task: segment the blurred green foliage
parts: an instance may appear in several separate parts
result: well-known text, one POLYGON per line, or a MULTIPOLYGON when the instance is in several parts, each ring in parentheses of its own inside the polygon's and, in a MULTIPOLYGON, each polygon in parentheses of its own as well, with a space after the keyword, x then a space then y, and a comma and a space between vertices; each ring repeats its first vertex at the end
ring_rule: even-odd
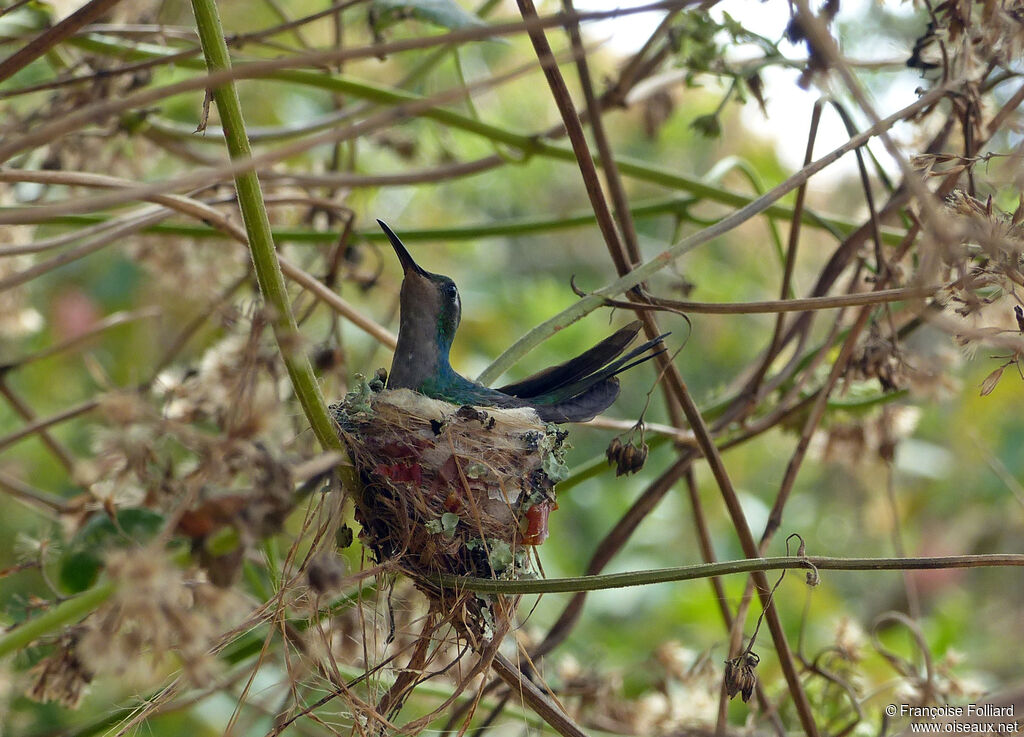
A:
MULTIPOLYGON (((783 555, 785 534, 800 532, 811 555, 893 556, 895 523, 908 556, 1021 551, 1024 502, 1010 480, 1024 477, 1024 427, 1019 378, 1010 370, 992 396, 979 397, 976 389, 995 364, 983 348, 972 360, 960 361, 948 337, 932 330, 913 360, 934 361, 945 387, 912 392, 890 407, 920 409, 920 420, 890 466, 861 447, 862 456, 827 460, 815 449, 802 468, 769 555, 783 555), (894 521, 886 494, 890 482, 900 517, 894 521)), ((136 320, 103 332, 84 346, 2 374, 3 382, 45 417, 102 393, 147 381, 174 335, 206 305, 175 293, 135 251, 117 245, 31 281, 26 301, 44 317, 41 330, 0 342, 4 362, 47 348, 114 312, 157 304, 161 318, 136 320)), ((498 154, 514 162, 471 176, 425 185, 312 189, 351 208, 361 233, 379 216, 398 231, 569 216, 589 207, 575 166, 539 156, 520 162, 499 144, 418 118, 401 121, 383 133, 295 155, 280 166, 294 172, 322 171, 332 157, 366 174, 400 173, 498 154)), ((906 582, 910 580, 920 599, 922 631, 935 658, 957 653, 956 674, 991 689, 1022 677, 1020 654, 1006 645, 1023 635, 1024 588, 1010 568, 972 571, 824 573, 822 585, 811 591, 796 572, 787 576, 774 598, 790 637, 808 657, 834 643, 837 623, 848 619, 866 630, 881 612, 906 609, 906 582)), ((476 375, 519 335, 576 301, 568 280, 590 292, 615 276, 595 225, 544 233, 409 245, 424 268, 451 276, 460 286, 464 314, 452 361, 466 375, 476 375)), ((725 87, 706 76, 727 38, 712 24, 692 21, 681 33, 679 59, 703 85, 673 91, 676 108, 652 135, 645 134, 642 105, 610 114, 606 122, 617 153, 700 177, 727 156, 741 157, 769 187, 787 176, 755 102, 718 109, 725 87), (712 119, 722 135, 702 137, 712 119)), ((705 581, 593 593, 572 636, 560 651, 589 668, 621 674, 627 697, 657 688, 651 665, 658 646, 674 640, 721 663, 728 641, 713 590, 705 581)), ((693 286, 686 299, 741 302, 777 298, 782 271, 765 219, 758 219, 694 251, 650 283, 651 292, 680 298, 684 281, 693 286)), ((770 315, 659 317, 683 377, 703 407, 735 390, 739 370, 755 361, 769 340, 775 319, 770 315)), ((579 575, 602 537, 675 455, 669 446, 653 450, 642 473, 620 479, 607 472, 562 496, 541 555, 546 576, 579 575)), ((56 530, 50 517, 0 496, 0 570, 31 559, 40 549, 25 540, 49 540, 62 556, 47 556, 44 569, 73 591, 86 587, 88 570, 66 568, 89 525, 134 538, 125 519, 92 518, 85 528, 56 530)), ((700 561, 689 500, 679 483, 610 566, 609 573, 700 561)), ((792 427, 778 427, 724 454, 755 536, 762 530, 797 437, 792 427)), ((451 107, 518 132, 536 134, 560 122, 539 70, 451 107)), ((301 124, 355 102, 312 88, 264 80, 238 82, 249 129, 301 124)), ((362 332, 319 307, 301 329, 310 346, 336 342, 346 361, 321 377, 328 400, 342 396, 352 375, 390 364, 390 354, 362 332)), ((349 278, 336 289, 361 312, 395 331, 399 266, 379 240, 354 238, 346 267, 379 275, 371 286, 349 278)), ((426 96, 533 59, 525 38, 472 43, 450 53, 408 89, 426 96)), ((6 708, 7 735, 43 735, 85 724, 138 690, 132 684, 100 681, 77 713, 15 697, 6 708)), ((83 493, 79 482, 35 435, 1 450, 0 471, 66 499, 83 493)), ((155 181, 185 171, 183 164, 138 133, 114 129, 97 166, 155 181)), ((627 317, 604 309, 546 341, 509 375, 514 379, 580 351, 604 337, 627 317)), ((217 734, 235 702, 223 694, 197 708, 158 717, 145 725, 150 734, 217 734)), ((719 559, 743 557, 713 480, 703 464, 697 464, 697 485, 719 559)), ((5 624, 21 619, 33 598, 53 596, 38 568, 3 576, 0 600, 5 624)), ((418 69, 432 49, 345 63, 343 74, 388 85, 418 69)), ((852 179, 810 191, 807 205, 826 214, 862 219, 862 196, 852 179)), ((824 231, 806 228, 794 279, 796 294, 806 294, 836 241, 824 231)), ((196 126, 203 95, 192 93, 161 100, 140 130, 151 133, 166 122, 188 131, 196 126)), ((281 22, 268 3, 223 3, 224 26, 239 35, 281 22)), ((624 376, 622 395, 609 415, 635 420, 657 376, 650 364, 624 376)), ((636 222, 645 260, 695 226, 663 215, 636 222)), ((95 420, 85 416, 55 425, 51 435, 78 459, 94 453, 95 420)), ((602 455, 612 431, 580 426, 571 435, 570 467, 602 455)), ((247 563, 245 583, 262 599, 281 585, 270 565, 272 541, 247 563)), ((227 240, 148 235, 154 248, 181 254, 236 250, 227 240)), ((174 365, 188 371, 230 327, 214 320, 179 352, 174 365)), ((528 632, 543 632, 563 608, 566 597, 551 595, 523 606, 528 632)), ((204 157, 222 153, 215 108, 206 134, 168 136, 204 157)), ((323 270, 328 244, 284 243, 283 252, 315 274, 323 270)), ((44 57, 4 85, 7 90, 46 81, 62 71, 57 60, 44 57)), ((783 688, 767 637, 762 632, 760 677, 774 699, 783 688)), ((141 19, 190 28, 187 4, 170 1, 141 19)), ((309 229, 308 211, 270 204, 275 226, 309 229)), ((883 29, 904 46, 919 31, 920 17, 903 15, 883 29)), ((347 44, 369 42, 364 10, 345 15, 347 44)), ((882 684, 891 674, 881 656, 871 653, 859 666, 865 679, 882 684)), ((316 47, 332 44, 332 25, 325 20, 301 28, 306 42, 316 47)), ((166 84, 194 73, 165 63, 152 69, 149 84, 166 84)), ((405 20, 383 30, 387 38, 405 38, 437 30, 405 20)), ((915 658, 907 632, 892 627, 880 634, 887 645, 915 658)), ((660 187, 627 179, 627 192, 637 203, 665 193, 660 187)), ((873 49, 853 17, 839 26, 853 48, 873 49)), ((619 62, 609 52, 591 56, 595 78, 614 74, 619 62)), ((7 402, 0 402, 0 436, 25 424, 7 402)), ((3 102, 22 115, 40 102, 38 93, 3 102)), ((669 421, 657 386, 647 421, 669 421)), ((750 183, 734 170, 720 184, 750 194, 750 183)), ((245 45, 238 60, 274 55, 274 48, 245 45)), ((294 18, 321 9, 321 2, 287 3, 294 18)), ((743 579, 723 581, 731 606, 743 594, 743 579)), ((67 232, 64 225, 39 225, 29 240, 67 232)), ((248 285, 232 299, 246 311, 257 298, 248 285)), ((693 212, 714 219, 729 209, 703 202, 693 212)), ((365 554, 358 543, 341 554, 357 569, 365 554)), ((836 411, 825 418, 825 431, 853 415, 836 411)), ((993 190, 1007 191, 998 163, 993 163, 993 190)), ((819 319, 812 337, 824 341, 830 324, 819 319)), ((747 712, 735 703, 729 712, 738 724, 747 712)), ((59 55, 66 64, 76 55, 73 44, 59 55)), ((291 48, 296 39, 283 32, 274 37, 291 48)), ((241 274, 241 258, 220 264, 241 274)))

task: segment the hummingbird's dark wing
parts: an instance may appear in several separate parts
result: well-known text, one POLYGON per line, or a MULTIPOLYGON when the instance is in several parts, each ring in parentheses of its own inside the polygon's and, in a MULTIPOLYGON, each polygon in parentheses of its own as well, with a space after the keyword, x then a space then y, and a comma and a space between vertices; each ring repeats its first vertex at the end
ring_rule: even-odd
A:
POLYGON ((579 394, 568 399, 552 404, 531 403, 530 405, 543 421, 555 423, 580 422, 587 422, 606 409, 613 403, 619 394, 620 386, 617 378, 613 377, 598 382, 579 394))
POLYGON ((661 342, 669 333, 662 334, 619 357, 640 330, 641 322, 635 320, 587 351, 561 364, 546 369, 518 382, 497 388, 499 392, 526 399, 534 399, 544 402, 556 402, 576 396, 598 383, 664 352, 665 348, 646 355, 642 355, 661 342))
POLYGON ((639 331, 641 325, 639 321, 626 326, 588 351, 560 365, 547 369, 519 382, 499 388, 499 392, 522 399, 535 409, 542 420, 555 423, 588 421, 611 405, 618 396, 620 387, 616 375, 663 352, 665 348, 649 353, 667 334, 662 335, 621 355, 639 331))
POLYGON ((638 319, 625 326, 583 353, 561 364, 547 368, 524 379, 498 388, 500 392, 523 398, 531 398, 556 390, 585 378, 606 366, 611 360, 620 355, 635 338, 643 325, 638 319))
POLYGON ((526 400, 544 421, 557 423, 570 422, 587 422, 609 407, 618 396, 620 387, 617 375, 664 352, 665 348, 650 353, 646 352, 659 343, 667 333, 645 343, 586 377, 526 400))
POLYGON ((575 381, 550 390, 533 398, 534 404, 563 402, 587 393, 591 388, 604 383, 613 382, 617 385, 618 381, 616 375, 648 360, 664 352, 665 348, 648 353, 650 349, 658 345, 668 333, 646 342, 590 374, 575 381))

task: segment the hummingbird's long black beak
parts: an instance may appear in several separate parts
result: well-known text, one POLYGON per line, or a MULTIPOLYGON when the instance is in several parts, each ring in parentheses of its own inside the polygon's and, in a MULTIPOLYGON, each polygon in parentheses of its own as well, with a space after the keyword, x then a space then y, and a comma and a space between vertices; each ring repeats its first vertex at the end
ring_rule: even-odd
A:
POLYGON ((423 269, 416 263, 407 249, 399 238, 390 228, 386 223, 378 219, 378 223, 388 238, 400 261, 404 272, 408 273, 410 269, 422 276, 428 276, 428 272, 423 269))

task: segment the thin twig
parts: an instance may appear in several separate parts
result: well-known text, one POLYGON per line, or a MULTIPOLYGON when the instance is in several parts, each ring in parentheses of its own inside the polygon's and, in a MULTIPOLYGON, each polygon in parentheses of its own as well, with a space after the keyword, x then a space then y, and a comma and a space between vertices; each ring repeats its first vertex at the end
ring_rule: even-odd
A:
POLYGON ((107 316, 84 331, 32 353, 0 365, 0 374, 21 368, 31 363, 45 359, 57 354, 77 348, 91 340, 99 334, 118 326, 141 320, 156 318, 161 314, 159 308, 152 306, 130 311, 117 312, 107 316))
POLYGON ((50 512, 61 514, 66 513, 69 509, 67 502, 63 498, 35 488, 0 471, 0 491, 32 506, 42 508, 50 512))
MULTIPOLYGON (((247 63, 209 73, 199 78, 140 91, 121 98, 88 105, 58 121, 38 128, 0 146, 0 162, 5 162, 16 154, 53 140, 96 121, 129 109, 142 109, 153 103, 181 93, 214 87, 232 81, 262 77, 281 70, 314 67, 346 61, 394 54, 427 46, 448 45, 518 33, 535 28, 545 28, 563 25, 566 19, 562 14, 527 23, 515 22, 477 28, 462 29, 436 36, 414 38, 355 48, 334 49, 286 56, 278 59, 247 63)), ((667 9, 683 4, 680 0, 667 0, 633 8, 582 13, 577 16, 578 21, 600 20, 658 9, 667 9)))
POLYGON ((49 416, 35 420, 4 436, 0 437, 0 450, 9 446, 42 430, 89 413, 98 407, 100 403, 98 399, 94 398, 49 416))
POLYGON ((634 269, 625 276, 586 297, 538 326, 517 341, 480 374, 478 380, 485 384, 493 381, 530 350, 558 331, 600 307, 604 298, 613 298, 619 296, 667 266, 687 252, 733 229, 766 209, 779 199, 808 180, 812 176, 833 163, 848 152, 862 145, 881 130, 887 129, 895 123, 936 101, 946 92, 939 87, 927 93, 916 101, 794 174, 762 196, 711 226, 680 241, 653 259, 634 269))
MULTIPOLYGON (((7 401, 21 419, 30 423, 36 420, 35 414, 30 407, 9 385, 2 369, 0 369, 0 393, 7 401)), ((74 470, 75 461, 70 452, 45 428, 41 428, 38 432, 39 438, 69 474, 74 470)))
MULTIPOLYGON (((35 265, 0 282, 0 288, 23 283, 78 258, 82 258, 111 243, 118 238, 156 220, 165 218, 173 211, 188 215, 211 225, 247 248, 249 243, 246 231, 222 212, 198 200, 180 195, 153 195, 145 198, 164 206, 160 208, 148 208, 140 210, 138 215, 126 219, 120 226, 109 229, 96 238, 47 262, 35 265)), ((305 288, 340 314, 392 350, 398 341, 392 333, 364 315, 317 279, 283 257, 279 257, 281 268, 285 275, 305 288)), ((0 181, 28 181, 47 184, 65 184, 130 190, 138 185, 132 181, 104 175, 79 172, 50 171, 0 170, 0 181)))
MULTIPOLYGON (((665 299, 651 296, 649 305, 638 305, 617 300, 606 299, 604 303, 608 306, 648 311, 669 310, 674 312, 702 314, 767 314, 810 311, 903 302, 933 297, 943 289, 944 285, 931 285, 900 288, 831 296, 733 303, 715 303, 665 299)), ((589 295, 577 289, 577 295, 583 297, 589 295)))
POLYGON ((0 63, 0 82, 6 80, 86 25, 116 6, 121 0, 91 0, 53 27, 49 27, 0 63))

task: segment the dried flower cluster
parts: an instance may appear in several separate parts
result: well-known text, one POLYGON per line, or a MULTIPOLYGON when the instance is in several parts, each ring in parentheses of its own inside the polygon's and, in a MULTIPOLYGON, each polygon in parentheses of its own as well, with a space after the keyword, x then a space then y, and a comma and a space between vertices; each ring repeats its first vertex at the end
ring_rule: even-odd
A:
POLYGON ((812 450, 815 456, 826 462, 841 464, 852 468, 875 461, 892 462, 900 441, 912 436, 920 417, 920 410, 912 406, 888 406, 883 409, 860 418, 836 417, 825 426, 820 433, 814 436, 812 450))
POLYGON ((177 243, 174 249, 168 249, 165 239, 157 236, 143 236, 131 239, 126 252, 153 277, 154 288, 184 304, 191 302, 208 303, 215 301, 230 283, 244 273, 249 264, 244 250, 208 240, 192 239, 177 243))
POLYGON ((644 679, 650 686, 642 695, 628 696, 622 671, 593 667, 583 667, 573 656, 564 656, 558 660, 553 686, 559 698, 578 722, 589 727, 619 733, 654 735, 670 735, 701 728, 714 721, 722 680, 722 669, 717 667, 707 653, 698 653, 675 641, 658 644, 651 658, 643 662, 644 679))
POLYGON ((84 665, 78 653, 78 644, 82 628, 66 631, 61 637, 55 647, 55 652, 41 661, 33 670, 35 680, 27 694, 33 699, 42 702, 56 702, 68 708, 77 708, 95 674, 95 670, 84 665))
POLYGON ((225 591, 187 573, 166 558, 161 550, 148 548, 130 552, 112 552, 106 562, 106 571, 117 587, 111 599, 59 642, 55 652, 35 667, 36 680, 28 694, 40 701, 57 701, 67 706, 76 706, 88 685, 97 674, 121 676, 133 684, 153 683, 168 671, 179 669, 194 686, 207 684, 219 668, 209 649, 237 615, 241 602, 225 591))

